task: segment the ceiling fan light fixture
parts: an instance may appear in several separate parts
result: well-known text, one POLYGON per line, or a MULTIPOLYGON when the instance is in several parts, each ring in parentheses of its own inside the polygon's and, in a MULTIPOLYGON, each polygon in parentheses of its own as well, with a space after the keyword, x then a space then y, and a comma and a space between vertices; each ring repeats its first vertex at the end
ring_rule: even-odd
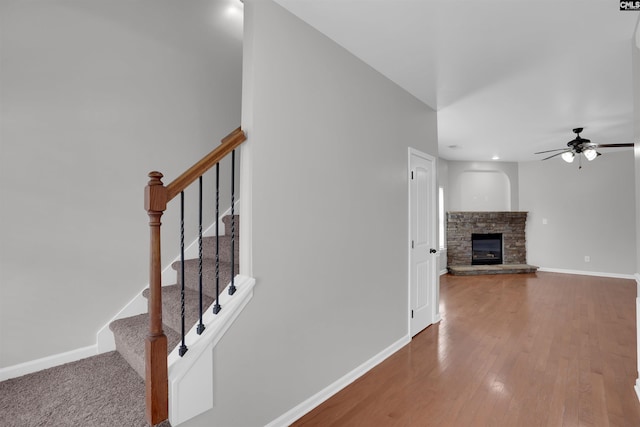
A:
POLYGON ((597 151, 597 148, 612 148, 635 147, 634 143, 622 143, 600 144, 593 143, 588 139, 580 137, 580 132, 582 132, 583 128, 576 128, 572 130, 576 135, 575 139, 568 142, 567 143, 565 148, 555 149, 540 151, 533 154, 545 154, 554 153, 547 156, 541 160, 546 160, 560 156, 566 163, 572 163, 577 155, 580 165, 579 169, 583 168, 581 167, 582 153, 588 161, 592 161, 597 157, 601 155, 601 153, 597 151))
POLYGON ((595 159, 598 155, 598 154, 594 148, 588 148, 584 150, 583 153, 588 161, 591 161, 595 159))
POLYGON ((564 161, 568 163, 572 163, 574 159, 575 156, 573 152, 571 151, 566 151, 568 152, 564 152, 561 156, 564 161))

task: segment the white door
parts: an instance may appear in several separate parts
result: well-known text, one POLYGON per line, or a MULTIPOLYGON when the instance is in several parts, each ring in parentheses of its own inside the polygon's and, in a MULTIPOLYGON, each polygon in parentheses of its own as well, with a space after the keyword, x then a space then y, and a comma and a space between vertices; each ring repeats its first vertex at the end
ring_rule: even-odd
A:
POLYGON ((437 246, 436 223, 436 165, 433 157, 409 148, 409 260, 410 308, 410 330, 412 337, 434 322, 436 317, 437 295, 437 246))

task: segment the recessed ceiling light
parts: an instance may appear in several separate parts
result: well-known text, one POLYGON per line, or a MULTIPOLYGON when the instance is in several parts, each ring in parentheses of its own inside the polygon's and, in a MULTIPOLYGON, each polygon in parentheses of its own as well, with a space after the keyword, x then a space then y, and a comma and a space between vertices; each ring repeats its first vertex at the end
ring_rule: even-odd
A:
POLYGON ((498 160, 501 158, 497 155, 494 155, 492 158, 492 160, 498 160))

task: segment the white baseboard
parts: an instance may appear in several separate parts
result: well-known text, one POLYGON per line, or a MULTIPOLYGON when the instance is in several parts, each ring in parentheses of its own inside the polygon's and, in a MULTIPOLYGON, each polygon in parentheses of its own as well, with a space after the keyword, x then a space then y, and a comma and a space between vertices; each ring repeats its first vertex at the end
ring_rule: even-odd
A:
POLYGON ((39 359, 0 369, 0 381, 2 381, 46 369, 56 366, 72 362, 89 357, 93 356, 97 354, 97 345, 93 345, 91 346, 85 347, 70 351, 49 356, 39 359))
POLYGON ((602 277, 616 278, 627 279, 634 279, 634 275, 630 274, 609 273, 603 272, 598 272, 575 270, 540 267, 537 271, 544 272, 548 272, 568 274, 581 275, 593 276, 602 277))
POLYGON ((312 410, 363 375, 411 341, 411 337, 406 335, 373 357, 344 376, 290 410, 285 413, 268 424, 264 427, 287 427, 300 418, 312 410))

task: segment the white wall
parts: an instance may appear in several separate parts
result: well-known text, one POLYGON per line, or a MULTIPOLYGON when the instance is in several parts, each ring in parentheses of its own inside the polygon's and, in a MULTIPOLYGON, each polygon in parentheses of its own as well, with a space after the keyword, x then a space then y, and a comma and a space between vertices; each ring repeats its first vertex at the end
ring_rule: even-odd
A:
POLYGON ((448 211, 519 211, 518 174, 518 164, 511 162, 482 162, 448 161, 448 178, 449 184, 448 199, 448 211))
POLYGON ((245 1, 245 14, 245 60, 244 90, 251 90, 251 95, 242 94, 250 106, 243 106, 243 125, 247 128, 253 166, 253 273, 256 278, 255 296, 214 352, 214 409, 184 425, 264 426, 408 334, 407 231, 407 149, 408 145, 437 156, 436 113, 337 45, 271 1, 245 1))
MULTIPOLYGON (((2 38, 1 103, 2 124, 0 166, 0 367, 7 366, 95 344, 95 333, 148 282, 148 218, 143 209, 143 191, 149 170, 164 172, 167 183, 217 145, 221 138, 240 124, 242 37, 241 14, 230 16, 226 9, 236 0, 203 0, 184 2, 172 0, 63 0, 57 1, 34 0, 27 1, 3 1, 0 9, 2 38)), ((178 251, 176 234, 165 234, 165 262, 178 251)), ((176 230, 177 220, 173 211, 164 217, 165 228, 176 230)))
MULTIPOLYGON (((635 157, 635 188, 636 210, 636 244, 637 248, 636 255, 636 273, 640 274, 640 17, 636 26, 635 35, 635 39, 632 45, 632 51, 634 103, 634 127, 635 147, 634 151, 635 157)), ((639 339, 640 337, 640 327, 639 329, 639 339)))
POLYGON ((528 263, 546 268, 602 273, 631 275, 635 270, 636 251, 635 236, 636 232, 634 174, 634 163, 633 152, 629 150, 603 150, 604 154, 592 162, 583 162, 583 167, 580 171, 577 164, 568 164, 560 159, 520 163, 520 209, 529 212, 527 223, 527 247, 528 263), (585 262, 584 256, 590 256, 591 262, 585 262))
POLYGON ((447 271, 446 233, 446 212, 450 211, 449 204, 449 200, 451 196, 449 184, 449 161, 441 158, 438 158, 438 185, 443 188, 444 203, 443 208, 444 213, 443 218, 438 217, 438 221, 444 221, 444 236, 443 240, 438 242, 442 245, 444 245, 445 249, 440 251, 438 261, 438 268, 441 273, 447 271))
MULTIPOLYGON (((632 67, 634 102, 634 131, 635 145, 634 149, 635 165, 635 189, 636 211, 636 264, 635 275, 638 288, 638 292, 636 300, 636 318, 637 340, 637 374, 640 373, 640 17, 636 26, 634 41, 632 44, 632 67)), ((640 399, 640 375, 636 382, 635 390, 640 399)))

